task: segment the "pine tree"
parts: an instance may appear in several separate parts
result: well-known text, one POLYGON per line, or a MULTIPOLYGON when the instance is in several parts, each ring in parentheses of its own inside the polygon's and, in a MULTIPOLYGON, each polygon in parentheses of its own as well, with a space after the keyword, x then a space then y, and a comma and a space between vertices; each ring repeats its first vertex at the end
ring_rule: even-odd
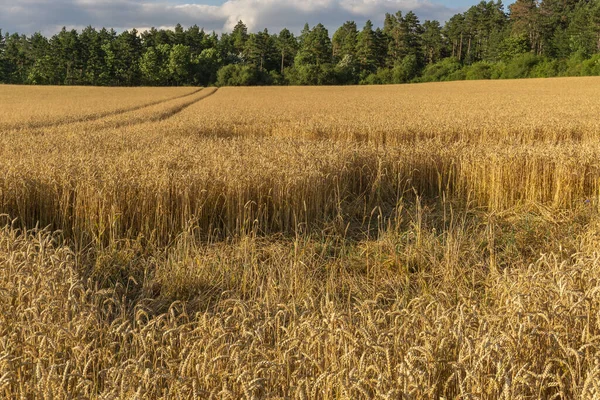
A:
POLYGON ((362 72, 366 74, 372 73, 377 70, 376 38, 372 23, 369 19, 362 30, 358 35, 356 49, 356 55, 362 72))
POLYGON ((195 56, 199 55, 205 48, 205 42, 206 34, 203 29, 201 29, 196 25, 192 25, 185 33, 185 37, 184 44, 189 47, 192 55, 195 56))
POLYGON ((6 81, 5 70, 6 70, 5 49, 5 38, 2 33, 2 31, 0 28, 0 83, 5 83, 6 81))
POLYGON ((281 55, 281 60, 280 71, 283 76, 285 67, 288 67, 292 65, 295 56, 298 50, 298 43, 296 39, 292 33, 287 29, 283 29, 279 34, 276 43, 276 45, 281 55))
POLYGON ((231 37, 233 49, 239 57, 242 57, 245 48, 246 42, 249 36, 247 26, 240 20, 236 25, 231 33, 231 37))
POLYGON ((186 39, 186 35, 183 28, 181 24, 177 23, 175 27, 172 36, 173 37, 172 42, 175 45, 185 45, 186 39))
POLYGON ((267 29, 256 34, 251 34, 246 42, 244 53, 246 62, 255 65, 261 73, 268 67, 272 66, 276 51, 275 44, 267 29))
POLYGON ((296 57, 296 64, 301 65, 314 65, 319 66, 323 64, 330 63, 332 60, 332 45, 326 28, 322 24, 318 24, 309 32, 305 34, 301 41, 300 48, 296 57))
POLYGON ((423 25, 423 36, 422 34, 423 51, 425 58, 426 64, 433 64, 440 60, 443 55, 444 43, 441 24, 437 21, 432 21, 426 20, 423 25))
POLYGON ((348 21, 341 26, 334 34, 332 40, 332 49, 334 62, 338 62, 349 56, 353 60, 356 56, 356 51, 358 35, 357 24, 353 21, 348 21))
POLYGON ((59 81, 58 83, 70 85, 79 83, 82 79, 82 48, 77 31, 73 30, 67 31, 64 26, 61 31, 50 39, 51 54, 54 60, 57 70, 56 76, 59 81))
POLYGON ((513 35, 518 36, 522 35, 527 38, 532 51, 537 54, 541 54, 543 48, 543 44, 541 40, 541 31, 539 10, 538 9, 536 0, 516 0, 516 2, 509 7, 510 11, 510 17, 512 24, 512 31, 513 35))

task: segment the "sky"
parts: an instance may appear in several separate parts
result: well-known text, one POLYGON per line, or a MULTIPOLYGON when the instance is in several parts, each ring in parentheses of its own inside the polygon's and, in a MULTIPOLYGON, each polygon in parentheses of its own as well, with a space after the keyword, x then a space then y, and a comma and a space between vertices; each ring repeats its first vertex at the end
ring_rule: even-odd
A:
POLYGON ((31 34, 37 31, 49 36, 57 32, 64 26, 80 30, 89 25, 97 28, 106 27, 121 31, 133 28, 144 30, 151 27, 170 28, 180 22, 185 28, 195 24, 208 31, 225 32, 232 30, 238 20, 243 20, 252 33, 267 28, 275 34, 285 27, 298 33, 307 21, 312 26, 321 22, 330 30, 330 34, 347 20, 355 20, 360 27, 370 18, 376 26, 381 26, 386 12, 414 11, 422 22, 428 19, 436 19, 443 23, 456 13, 464 11, 470 6, 476 4, 478 0, 276 0, 54 0, 0 0, 0 28, 4 32, 31 34))

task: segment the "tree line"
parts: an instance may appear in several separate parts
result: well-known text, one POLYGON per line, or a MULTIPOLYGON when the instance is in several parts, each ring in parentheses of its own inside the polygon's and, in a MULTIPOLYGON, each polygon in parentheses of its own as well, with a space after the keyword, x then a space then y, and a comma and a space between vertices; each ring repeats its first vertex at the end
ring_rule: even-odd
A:
POLYGON ((360 29, 354 21, 347 21, 331 35, 322 23, 312 27, 307 24, 298 36, 286 29, 273 35, 267 29, 252 34, 241 20, 230 33, 207 32, 195 25, 185 30, 179 23, 173 30, 155 29, 139 32, 134 29, 118 33, 113 29, 87 27, 81 31, 63 29, 49 39, 38 32, 30 36, 0 32, 0 82, 16 84, 87 85, 132 86, 219 85, 278 85, 375 84, 474 79, 600 75, 600 0, 518 0, 506 8, 500 0, 480 3, 451 18, 443 25, 438 21, 427 20, 422 23, 414 12, 386 14, 383 27, 374 27, 370 20, 360 29))

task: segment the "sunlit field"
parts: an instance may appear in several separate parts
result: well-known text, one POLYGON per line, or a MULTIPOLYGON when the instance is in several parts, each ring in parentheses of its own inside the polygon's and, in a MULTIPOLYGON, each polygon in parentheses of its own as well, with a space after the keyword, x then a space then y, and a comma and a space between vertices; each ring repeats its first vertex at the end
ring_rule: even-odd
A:
POLYGON ((517 81, 469 82, 370 87, 168 88, 109 89, 0 86, 0 398, 52 398, 313 399, 600 398, 600 89, 600 77, 517 81))
POLYGON ((0 129, 12 129, 55 126, 75 122, 90 121, 139 109, 166 102, 173 99, 187 96, 196 93, 198 89, 190 88, 122 88, 27 86, 0 86, 0 129))

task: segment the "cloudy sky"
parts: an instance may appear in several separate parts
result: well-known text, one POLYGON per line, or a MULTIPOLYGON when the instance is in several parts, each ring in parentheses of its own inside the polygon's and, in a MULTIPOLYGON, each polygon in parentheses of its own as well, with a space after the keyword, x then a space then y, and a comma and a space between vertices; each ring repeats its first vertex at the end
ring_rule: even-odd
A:
POLYGON ((238 20, 243 20, 253 32, 267 27, 271 32, 277 32, 285 26, 298 33, 306 21, 312 26, 319 22, 334 30, 347 20, 354 20, 361 24, 371 18, 376 26, 382 26, 383 17, 386 12, 407 11, 413 10, 421 20, 432 19, 444 21, 454 14, 463 11, 479 0, 256 0, 76 0, 0 0, 0 28, 4 32, 17 32, 27 34, 40 31, 48 36, 55 33, 63 27, 80 29, 88 25, 96 27, 112 27, 119 31, 132 28, 145 29, 152 27, 171 27, 180 22, 185 27, 196 24, 208 31, 230 31, 238 20))

